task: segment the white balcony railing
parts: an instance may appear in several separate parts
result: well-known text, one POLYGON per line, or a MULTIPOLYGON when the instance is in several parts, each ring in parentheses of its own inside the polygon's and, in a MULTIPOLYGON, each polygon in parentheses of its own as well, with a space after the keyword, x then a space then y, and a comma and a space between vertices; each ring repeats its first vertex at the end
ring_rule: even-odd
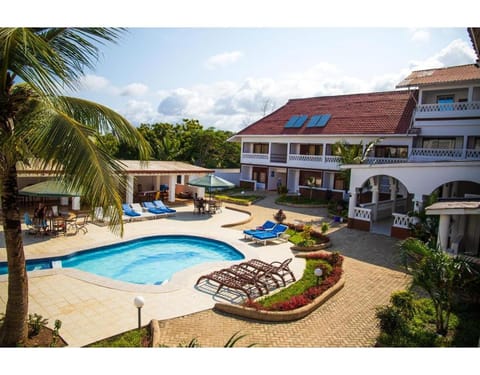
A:
POLYGON ((442 149, 420 148, 415 148, 411 150, 410 159, 415 160, 455 160, 463 158, 463 149, 442 149))
POLYGON ((423 104, 417 105, 416 109, 416 113, 440 113, 448 115, 448 113, 453 111, 457 112, 466 111, 480 111, 480 102, 458 102, 454 103, 428 104, 423 104))
POLYGON ((289 161, 293 161, 312 162, 318 162, 322 163, 323 161, 323 156, 321 155, 313 155, 293 154, 289 154, 288 159, 289 161))
POLYGON ((269 157, 269 154, 265 153, 242 153, 242 161, 254 162, 255 161, 268 161, 269 157))
POLYGON ((365 159, 365 164, 390 164, 403 163, 408 162, 408 158, 394 158, 376 157, 369 157, 365 159))

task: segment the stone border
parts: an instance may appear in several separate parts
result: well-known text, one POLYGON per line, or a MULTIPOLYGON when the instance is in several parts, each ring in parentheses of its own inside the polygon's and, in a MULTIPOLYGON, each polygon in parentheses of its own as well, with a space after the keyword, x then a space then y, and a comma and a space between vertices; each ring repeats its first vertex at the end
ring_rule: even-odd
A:
POLYGON ((328 289, 313 301, 307 305, 290 311, 266 311, 230 304, 219 302, 215 304, 214 309, 223 312, 245 318, 269 322, 287 322, 302 319, 320 306, 342 289, 345 283, 345 278, 343 274, 339 281, 335 285, 328 289))
POLYGON ((236 211, 249 215, 248 219, 243 220, 238 222, 232 223, 224 224, 221 226, 225 228, 245 224, 251 221, 252 221, 253 217, 252 213, 248 211, 237 208, 235 207, 227 206, 224 208, 229 209, 235 211, 236 211))
POLYGON ((304 252, 309 252, 322 250, 331 247, 331 240, 328 241, 320 244, 319 244, 311 246, 300 246, 294 245, 289 248, 293 251, 304 252))

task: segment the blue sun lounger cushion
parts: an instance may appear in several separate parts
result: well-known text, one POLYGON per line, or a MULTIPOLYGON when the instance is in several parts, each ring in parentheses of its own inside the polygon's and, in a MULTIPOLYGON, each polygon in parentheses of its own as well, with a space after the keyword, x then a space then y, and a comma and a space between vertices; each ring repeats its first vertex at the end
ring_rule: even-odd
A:
POLYGON ((269 220, 267 220, 263 225, 254 229, 248 229, 243 231, 245 238, 250 237, 254 234, 259 232, 270 231, 277 225, 273 222, 269 220))
POLYGON ((277 238, 288 229, 288 226, 287 226, 283 224, 277 224, 272 230, 268 231, 259 232, 252 235, 252 237, 255 241, 262 242, 266 244, 267 240, 275 239, 277 238))
POLYGON ((163 214, 167 213, 167 211, 157 207, 151 202, 143 202, 142 204, 148 211, 149 212, 155 214, 163 214))
POLYGON ((122 204, 122 207, 125 215, 133 217, 141 216, 141 213, 139 213, 131 208, 129 204, 122 204))
POLYGON ((171 208, 167 206, 160 200, 154 200, 153 203, 156 207, 164 210, 171 213, 176 212, 176 210, 171 208))

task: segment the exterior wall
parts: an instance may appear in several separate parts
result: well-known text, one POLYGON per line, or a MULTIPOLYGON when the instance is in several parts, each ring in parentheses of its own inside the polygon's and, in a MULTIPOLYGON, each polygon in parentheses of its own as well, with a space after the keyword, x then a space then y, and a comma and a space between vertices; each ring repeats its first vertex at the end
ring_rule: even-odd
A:
POLYGON ((355 229, 363 231, 370 232, 370 226, 371 226, 370 222, 361 220, 354 219, 349 217, 348 220, 348 228, 355 229))
POLYGON ((390 235, 395 238, 402 240, 407 238, 411 236, 411 231, 408 229, 396 227, 394 227, 392 225, 390 235))

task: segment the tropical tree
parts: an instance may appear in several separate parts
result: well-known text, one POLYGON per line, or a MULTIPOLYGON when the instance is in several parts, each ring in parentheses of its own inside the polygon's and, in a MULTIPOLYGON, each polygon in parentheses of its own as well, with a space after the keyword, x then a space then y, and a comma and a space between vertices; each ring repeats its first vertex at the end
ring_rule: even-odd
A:
POLYGON ((66 90, 75 90, 85 70, 92 69, 99 55, 99 46, 106 43, 115 42, 124 31, 120 29, 96 28, 1 28, 0 36, 0 188, 3 224, 8 265, 8 296, 4 320, 0 332, 0 346, 18 346, 23 344, 27 336, 28 286, 19 209, 18 204, 17 163, 29 164, 33 160, 37 160, 44 166, 49 166, 59 179, 75 190, 81 190, 92 206, 113 207, 111 229, 122 236, 121 201, 118 188, 124 185, 121 175, 124 170, 122 164, 107 153, 99 135, 110 132, 119 140, 137 148, 141 159, 147 160, 149 153, 148 145, 128 121, 107 107, 86 100, 64 96, 66 90))
MULTIPOLYGON (((368 142, 364 147, 362 140, 359 144, 350 144, 345 141, 340 141, 336 142, 333 146, 332 154, 340 157, 340 165, 359 164, 363 164, 377 143, 381 141, 380 139, 368 142)), ((349 189, 351 173, 351 169, 342 168, 339 173, 341 177, 345 183, 345 190, 349 189)))
POLYGON ((448 333, 449 320, 452 308, 457 292, 462 289, 471 278, 468 276, 472 273, 469 264, 462 257, 456 256, 451 256, 447 253, 439 249, 432 248, 418 239, 414 238, 408 238, 401 243, 401 247, 403 262, 405 266, 412 274, 412 284, 421 288, 428 294, 431 299, 435 309, 436 321, 436 332, 444 336, 448 333))

